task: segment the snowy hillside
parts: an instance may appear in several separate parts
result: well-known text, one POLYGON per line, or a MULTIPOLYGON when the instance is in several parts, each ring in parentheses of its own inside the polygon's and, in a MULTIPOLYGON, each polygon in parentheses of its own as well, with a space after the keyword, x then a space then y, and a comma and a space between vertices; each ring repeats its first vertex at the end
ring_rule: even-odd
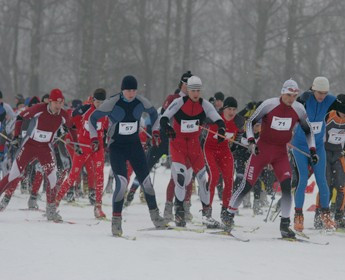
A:
MULTIPOLYGON (((331 235, 311 230, 306 230, 313 241, 331 243, 327 246, 283 241, 274 238, 280 237, 279 221, 263 223, 264 216, 252 217, 252 210, 240 209, 241 216, 235 218, 236 224, 244 227, 237 227, 233 234, 250 239, 248 243, 236 241, 226 236, 213 235, 206 233, 167 231, 137 231, 152 226, 146 204, 141 204, 137 193, 132 205, 124 211, 124 234, 137 237, 135 241, 111 237, 110 222, 104 221, 99 222, 93 218, 93 207, 87 206, 83 208, 61 204, 60 213, 65 220, 77 222, 74 224, 58 224, 45 222, 41 212, 33 212, 18 210, 27 207, 27 196, 17 191, 5 212, 0 213, 0 279, 13 280, 29 279, 42 280, 81 279, 86 280, 167 279, 214 279, 218 280, 227 279, 277 279, 282 280, 289 279, 340 279, 345 273, 345 234, 337 233, 331 235), (255 227, 261 227, 253 233, 244 232, 255 227)), ((159 168, 156 174, 155 187, 161 212, 164 208, 166 186, 170 177, 170 170, 159 168)), ((192 212, 196 221, 201 220, 200 203, 194 194, 192 212)), ((104 211, 111 218, 111 196, 107 193, 104 198, 104 211)), ((313 212, 305 212, 305 225, 307 229, 313 226, 313 212)), ((215 198, 213 216, 219 220, 220 202, 215 198)), ((306 207, 308 207, 315 202, 315 192, 306 196, 306 207)), ((45 209, 45 202, 39 201, 40 207, 45 209)), ((187 225, 191 228, 202 228, 197 225, 187 225)), ((87 199, 78 201, 87 204, 87 199)))

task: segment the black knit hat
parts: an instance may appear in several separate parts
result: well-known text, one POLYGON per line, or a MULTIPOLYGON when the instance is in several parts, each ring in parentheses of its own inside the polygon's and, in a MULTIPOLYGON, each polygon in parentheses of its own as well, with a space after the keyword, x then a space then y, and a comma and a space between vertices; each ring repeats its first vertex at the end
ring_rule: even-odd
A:
POLYGON ((30 100, 28 106, 29 107, 30 107, 36 104, 40 103, 40 101, 39 97, 35 96, 33 96, 30 100))
POLYGON ((49 94, 44 94, 41 99, 42 102, 44 102, 44 99, 47 99, 45 98, 49 99, 49 94))
POLYGON ((128 75, 123 78, 121 86, 121 90, 137 90, 138 85, 137 81, 135 77, 131 75, 128 75))
POLYGON ((224 108, 230 108, 228 107, 236 108, 238 107, 237 100, 233 97, 227 97, 224 102, 223 107, 224 108))
POLYGON ((104 101, 106 98, 106 93, 105 89, 101 88, 99 88, 95 90, 93 95, 94 99, 101 101, 104 101))
POLYGON ((181 82, 186 83, 187 83, 188 79, 194 75, 191 73, 192 72, 188 70, 188 71, 184 73, 181 77, 181 82))
POLYGON ((222 92, 218 92, 214 94, 215 99, 218 100, 224 101, 225 96, 224 95, 222 92))
POLYGON ((72 99, 72 108, 77 108, 82 105, 82 101, 78 99, 74 99, 73 101, 72 99))

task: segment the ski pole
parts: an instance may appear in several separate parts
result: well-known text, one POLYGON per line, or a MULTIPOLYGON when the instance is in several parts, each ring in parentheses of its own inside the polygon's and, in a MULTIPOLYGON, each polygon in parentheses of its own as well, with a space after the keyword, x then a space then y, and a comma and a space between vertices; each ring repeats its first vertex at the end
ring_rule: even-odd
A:
POLYGON ((228 141, 241 146, 245 148, 248 148, 248 146, 239 142, 235 140, 229 139, 222 135, 214 131, 203 126, 199 125, 199 127, 207 131, 212 133, 213 134, 223 138, 228 141))
POLYGON ((293 149, 308 157, 309 158, 311 158, 310 154, 307 153, 298 148, 293 145, 289 143, 287 143, 288 146, 293 149))
POLYGON ((75 142, 68 140, 64 140, 61 138, 57 138, 57 140, 62 142, 67 145, 71 144, 74 145, 79 145, 79 146, 91 148, 91 146, 86 144, 75 142))
POLYGON ((144 128, 140 126, 140 130, 142 130, 147 136, 148 137, 151 139, 152 139, 152 137, 144 128))
POLYGON ((264 222, 266 222, 267 224, 269 214, 273 204, 274 199, 275 201, 275 196, 277 192, 278 187, 277 186, 274 192, 271 197, 271 201, 266 217, 264 220, 264 222))
POLYGON ((0 136, 4 138, 6 140, 10 142, 12 142, 12 139, 11 139, 7 136, 4 134, 0 132, 0 136))

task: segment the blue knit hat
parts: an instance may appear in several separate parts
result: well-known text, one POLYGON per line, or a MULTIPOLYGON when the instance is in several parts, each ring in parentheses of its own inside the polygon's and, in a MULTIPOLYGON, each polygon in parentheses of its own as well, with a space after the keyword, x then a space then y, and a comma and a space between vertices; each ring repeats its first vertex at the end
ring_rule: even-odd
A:
POLYGON ((136 78, 134 76, 128 75, 123 78, 121 86, 121 90, 137 90, 138 85, 137 82, 136 78))

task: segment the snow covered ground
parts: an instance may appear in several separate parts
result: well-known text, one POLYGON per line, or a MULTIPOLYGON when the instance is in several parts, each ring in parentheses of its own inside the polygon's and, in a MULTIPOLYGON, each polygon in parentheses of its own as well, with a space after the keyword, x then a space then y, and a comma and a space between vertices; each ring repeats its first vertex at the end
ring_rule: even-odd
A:
MULTIPOLYGON (((81 279, 86 280, 165 279, 218 279, 277 279, 282 280, 289 279, 341 279, 345 272, 345 234, 339 233, 329 235, 306 229, 312 240, 322 242, 330 241, 328 246, 283 241, 274 239, 280 237, 279 228, 279 221, 265 223, 262 216, 252 217, 252 210, 240 209, 241 216, 236 217, 236 224, 244 227, 238 228, 233 233, 251 240, 247 243, 239 242, 225 236, 220 236, 203 233, 168 231, 137 231, 152 226, 146 204, 141 204, 137 194, 131 206, 124 210, 124 234, 138 237, 133 241, 111 237, 110 222, 102 221, 96 225, 97 221, 93 217, 93 207, 89 206, 83 208, 66 205, 63 201, 59 212, 65 220, 76 222, 78 224, 58 224, 45 222, 41 212, 32 212, 18 210, 27 207, 27 196, 17 191, 5 212, 0 213, 0 279, 13 280, 29 279, 42 280, 81 279), (261 228, 254 233, 246 233, 242 232, 257 226, 261 228)), ((163 211, 164 207, 166 186, 170 177, 170 171, 160 167, 156 174, 155 184, 160 210, 163 211)), ((194 195, 192 210, 195 220, 201 220, 200 205, 198 197, 194 195)), ((104 197, 104 211, 111 218, 111 196, 107 194, 104 197)), ((310 229, 313 224, 313 212, 305 212, 305 226, 310 229)), ((306 196, 305 209, 315 202, 315 192, 306 196)), ((215 197, 214 206, 214 217, 219 219, 220 201, 215 197)), ((40 201, 40 208, 45 209, 45 203, 40 201)), ((197 228, 196 224, 188 227, 197 228)), ((87 199, 79 201, 87 203, 87 199)))

